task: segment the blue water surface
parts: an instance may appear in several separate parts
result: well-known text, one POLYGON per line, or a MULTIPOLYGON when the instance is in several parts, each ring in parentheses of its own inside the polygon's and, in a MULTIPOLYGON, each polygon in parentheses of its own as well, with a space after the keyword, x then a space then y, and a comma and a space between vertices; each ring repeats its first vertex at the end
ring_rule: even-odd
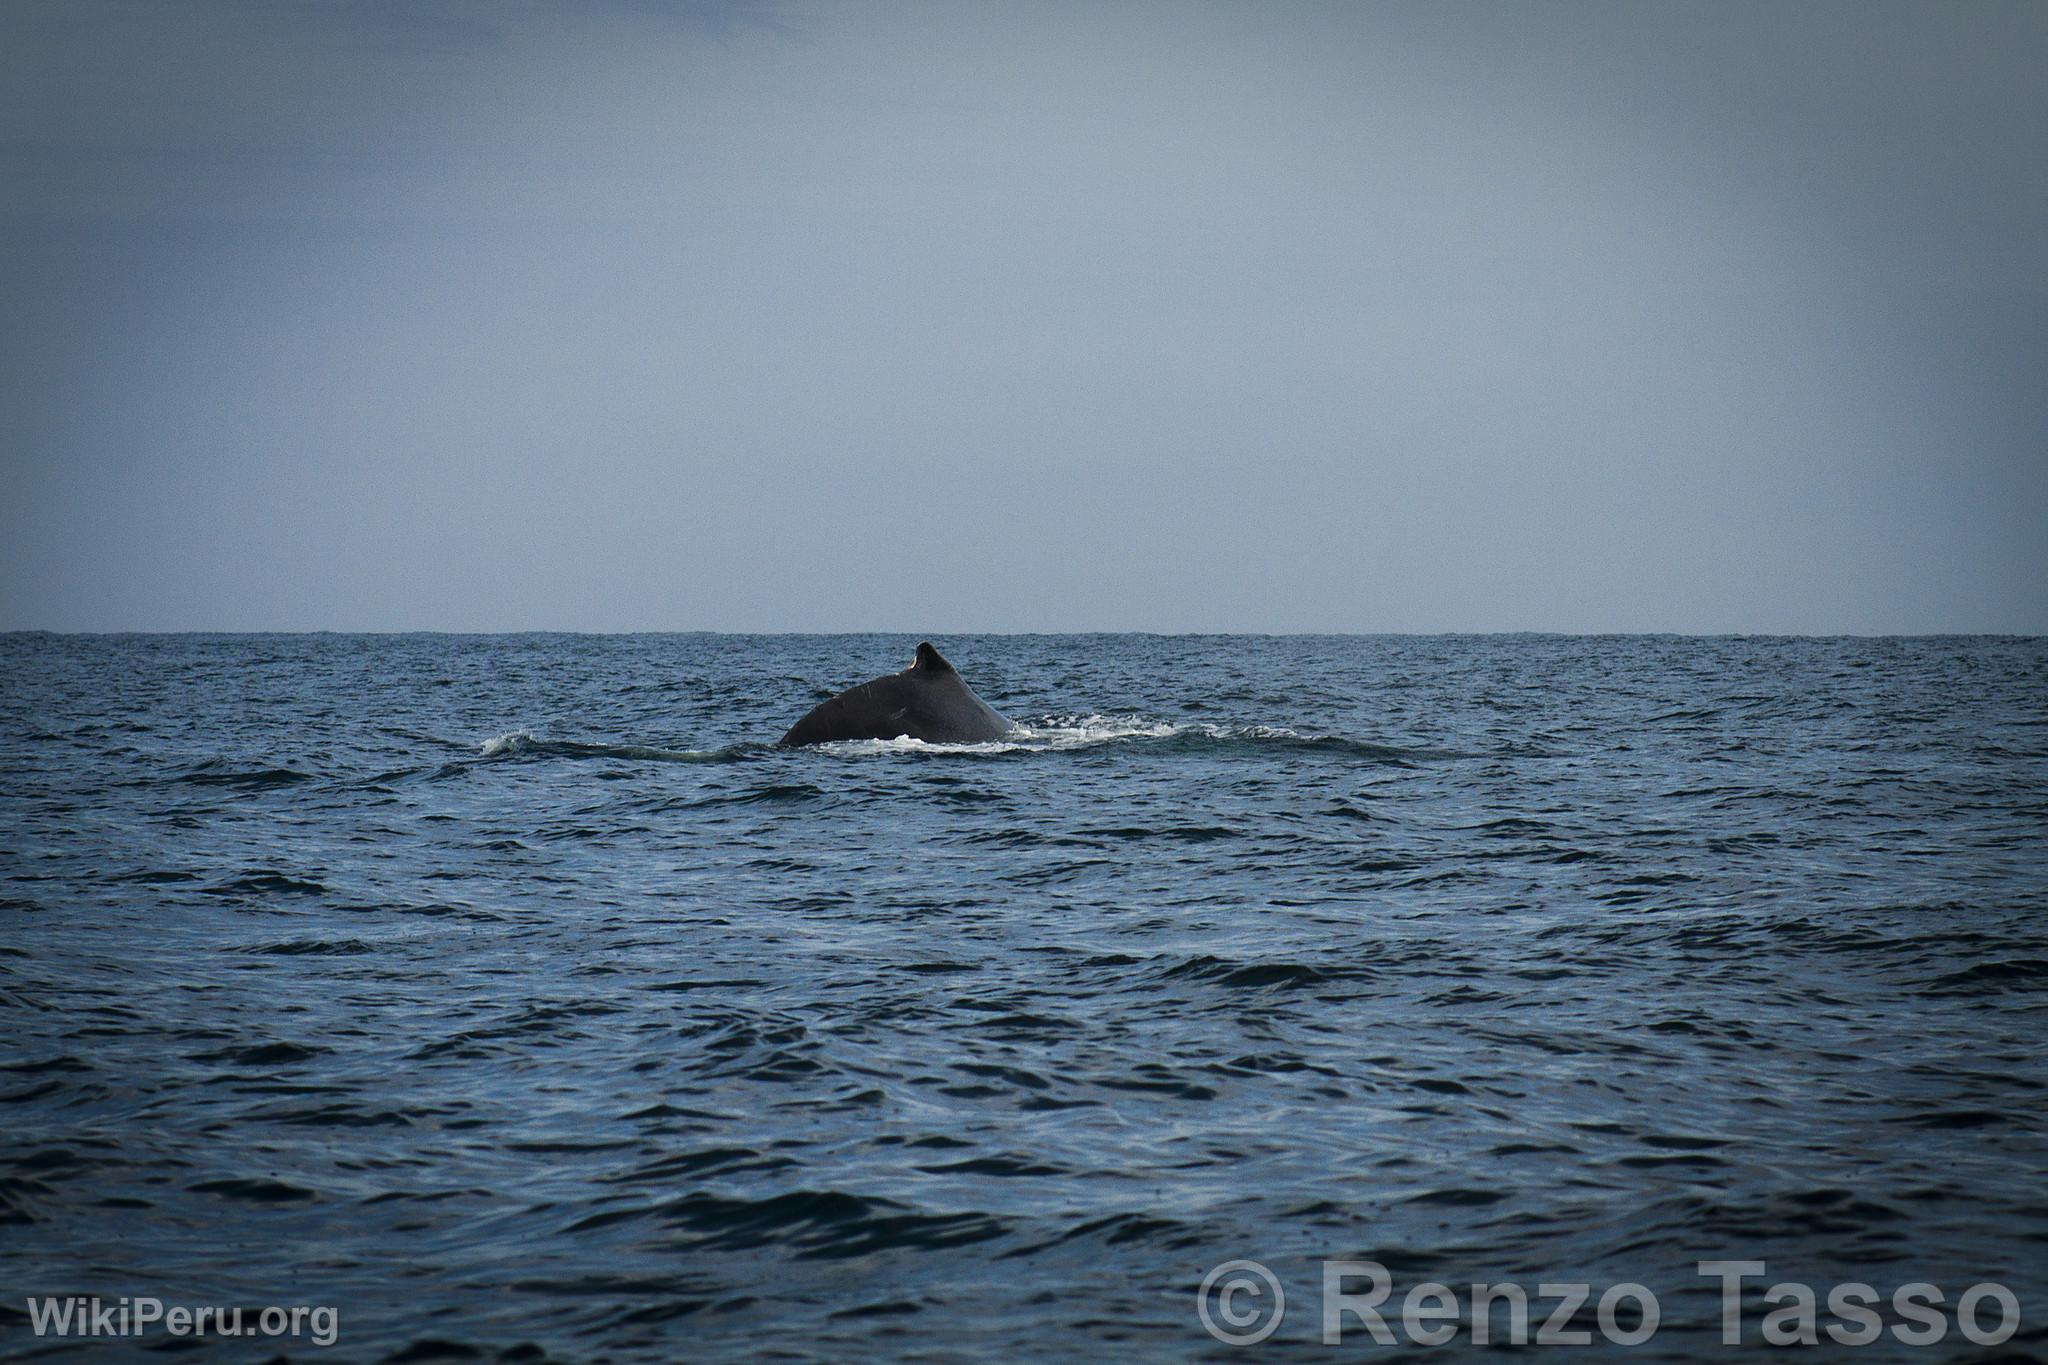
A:
MULTIPOLYGON (((0 1350, 78 1359, 108 1344, 35 1336, 28 1295, 153 1295, 170 1304, 338 1305, 342 1359, 1242 1359, 1204 1332, 1195 1297, 1209 1267, 1239 1257, 1268 1266, 1294 1307, 1262 1349, 1355 1359, 1319 1345, 1321 1261, 1375 1259, 1405 1288, 1420 1281, 1639 1281, 1660 1296, 1664 1325, 1634 1359, 1706 1359, 1719 1350, 1719 1286, 1694 1270, 1703 1258, 1765 1259, 1773 1281, 2008 1285, 2027 1312, 2010 1350, 2048 1347, 2048 1104, 2048 641, 2002 638, 952 636, 936 641, 980 694, 1021 727, 1009 741, 950 749, 901 740, 780 751, 772 741, 818 699, 909 662, 914 636, 0 636, 0 1350)), ((308 1342, 214 1338, 207 1358, 326 1358, 308 1342)))

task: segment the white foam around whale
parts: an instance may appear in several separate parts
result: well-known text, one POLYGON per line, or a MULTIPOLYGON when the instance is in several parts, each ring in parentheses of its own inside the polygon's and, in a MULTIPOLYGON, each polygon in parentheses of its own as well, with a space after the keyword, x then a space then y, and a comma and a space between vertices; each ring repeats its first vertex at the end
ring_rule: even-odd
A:
POLYGON ((488 758, 522 751, 531 747, 535 738, 529 730, 520 729, 485 740, 479 745, 481 756, 488 758))
POLYGON ((1034 722, 1018 722, 1002 739, 962 744, 931 743, 908 737, 880 740, 869 739, 833 742, 818 747, 838 754, 929 753, 996 754, 1020 751, 1056 751, 1076 749, 1128 740, 1167 739, 1189 734, 1218 739, 1239 738, 1313 739, 1283 728, 1264 726, 1241 727, 1165 722, 1142 717, 1090 714, 1049 716, 1034 722))

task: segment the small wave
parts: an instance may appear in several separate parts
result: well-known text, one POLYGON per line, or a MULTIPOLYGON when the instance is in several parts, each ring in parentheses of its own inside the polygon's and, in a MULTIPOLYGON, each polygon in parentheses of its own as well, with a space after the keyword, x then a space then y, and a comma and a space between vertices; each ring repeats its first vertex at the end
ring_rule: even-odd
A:
POLYGON ((226 1048, 191 1055, 190 1060, 212 1063, 230 1063, 242 1065, 271 1067, 306 1062, 330 1051, 325 1046, 296 1044, 286 1041, 226 1048))
POLYGON ((272 869, 248 869, 240 877, 206 888, 206 894, 227 897, 256 896, 282 894, 303 895, 324 895, 328 889, 323 883, 307 878, 300 878, 272 869))
POLYGON ((336 940, 322 939, 308 939, 288 940, 242 947, 231 950, 240 953, 272 956, 325 955, 356 955, 370 953, 375 949, 360 939, 349 938, 336 940))
POLYGON ((482 757, 491 758, 527 752, 536 741, 530 731, 522 729, 497 736, 483 741, 479 747, 482 757))
POLYGON ((178 776, 175 780, 193 785, 214 786, 246 791, 259 791, 313 780, 310 774, 287 768, 274 768, 258 770, 234 770, 217 763, 208 763, 178 776))
POLYGON ((758 789, 687 800, 675 799, 664 801, 652 809, 654 813, 676 810, 708 809, 724 806, 769 803, 798 803, 822 798, 825 794, 819 787, 806 783, 771 784, 758 789))
POLYGON ((1477 757, 1464 751, 1419 749, 1382 744, 1339 734, 1305 732, 1288 727, 1264 725, 1221 725, 1205 723, 1177 727, 1169 740, 1174 748, 1194 748, 1262 754, 1280 750, 1292 750, 1304 753, 1359 758, 1397 767, 1411 767, 1420 762, 1477 757))
POLYGON ((886 1198, 862 1197, 841 1191, 801 1189, 763 1199, 725 1198, 699 1190, 660 1208, 661 1220, 692 1236, 691 1245, 708 1250, 743 1250, 780 1245, 801 1259, 836 1259, 866 1256, 885 1251, 942 1251, 1003 1236, 1010 1230, 1002 1220, 981 1212, 925 1212, 886 1198))
POLYGON ((1975 994, 2011 990, 2032 990, 2048 984, 2048 958, 2013 958, 1979 963, 1937 977, 1921 989, 1929 994, 1975 994))
POLYGON ((1342 980, 1370 978, 1370 971, 1362 967, 1318 966, 1292 961, 1233 961, 1202 954, 1165 968, 1158 973, 1159 978, 1167 980, 1188 979, 1215 981, 1227 986, 1253 988, 1278 987, 1309 987, 1342 980))
POLYGON ((206 1181, 193 1184, 186 1188, 194 1192, 215 1194, 234 1199, 266 1204, 313 1200, 318 1197, 312 1189, 268 1178, 232 1178, 206 1181))
POLYGON ((476 747, 469 743, 448 739, 421 731, 402 727, 377 727, 377 732, 392 737, 430 745, 453 751, 467 752, 476 747))
POLYGON ((1035 723, 1020 724, 1012 732, 1018 744, 1054 749, 1083 747, 1120 741, 1168 738, 1189 727, 1181 724, 1154 721, 1138 716, 1088 715, 1050 715, 1035 723))
POLYGON ((529 730, 520 729, 485 740, 478 747, 479 757, 484 760, 557 757, 579 759, 599 758, 682 763, 729 762, 743 759, 765 747, 757 744, 740 744, 714 750, 677 750, 651 746, 596 743, 536 738, 529 730))
POLYGON ((1133 717, 1054 716, 1038 722, 1017 724, 1000 739, 968 743, 931 742, 907 736, 885 739, 865 739, 836 741, 813 746, 825 752, 848 755, 947 753, 984 755, 1065 750, 1130 740, 1170 737, 1185 727, 1133 717))
POLYGON ((942 754, 991 755, 1063 751, 1119 744, 1166 747, 1170 750, 1264 753, 1278 748, 1356 757, 1396 766, 1411 766, 1418 761, 1469 756, 1461 753, 1404 749, 1338 735, 1307 733, 1281 726, 1162 722, 1140 716, 1056 715, 1017 724, 1001 739, 971 743, 934 743, 909 737, 841 741, 815 746, 827 752, 855 756, 886 754, 942 754))
MULTIPOLYGON (((1265 753, 1278 748, 1367 759, 1400 767, 1435 759, 1469 757, 1462 753, 1401 748, 1333 734, 1307 733, 1283 726, 1166 722, 1135 715, 1065 714, 1018 723, 1000 739, 967 743, 932 742, 907 736, 837 741, 811 746, 818 752, 851 757, 886 755, 953 755, 986 756, 1056 752, 1124 744, 1222 752, 1265 753)), ((596 758, 679 763, 720 763, 745 761, 772 749, 764 743, 741 743, 710 750, 680 750, 651 746, 543 739, 521 728, 484 740, 476 747, 477 761, 549 758, 596 758)))

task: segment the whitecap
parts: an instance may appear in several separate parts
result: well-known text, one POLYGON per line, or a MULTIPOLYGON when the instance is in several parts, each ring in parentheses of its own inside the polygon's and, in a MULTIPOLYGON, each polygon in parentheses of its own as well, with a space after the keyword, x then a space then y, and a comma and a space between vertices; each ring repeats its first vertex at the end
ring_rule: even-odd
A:
POLYGON ((530 730, 520 729, 485 740, 479 746, 483 757, 494 757, 522 752, 535 742, 530 730))

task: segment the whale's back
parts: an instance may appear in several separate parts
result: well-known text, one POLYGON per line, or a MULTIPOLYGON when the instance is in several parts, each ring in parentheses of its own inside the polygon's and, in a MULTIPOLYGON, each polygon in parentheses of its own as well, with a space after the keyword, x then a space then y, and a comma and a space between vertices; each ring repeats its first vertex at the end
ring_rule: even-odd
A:
POLYGON ((1010 730, 1010 723, 973 692, 955 670, 929 642, 921 642, 913 665, 904 671, 859 684, 815 706, 786 733, 779 744, 790 747, 835 741, 908 737, 934 743, 973 743, 999 738, 1010 730))

